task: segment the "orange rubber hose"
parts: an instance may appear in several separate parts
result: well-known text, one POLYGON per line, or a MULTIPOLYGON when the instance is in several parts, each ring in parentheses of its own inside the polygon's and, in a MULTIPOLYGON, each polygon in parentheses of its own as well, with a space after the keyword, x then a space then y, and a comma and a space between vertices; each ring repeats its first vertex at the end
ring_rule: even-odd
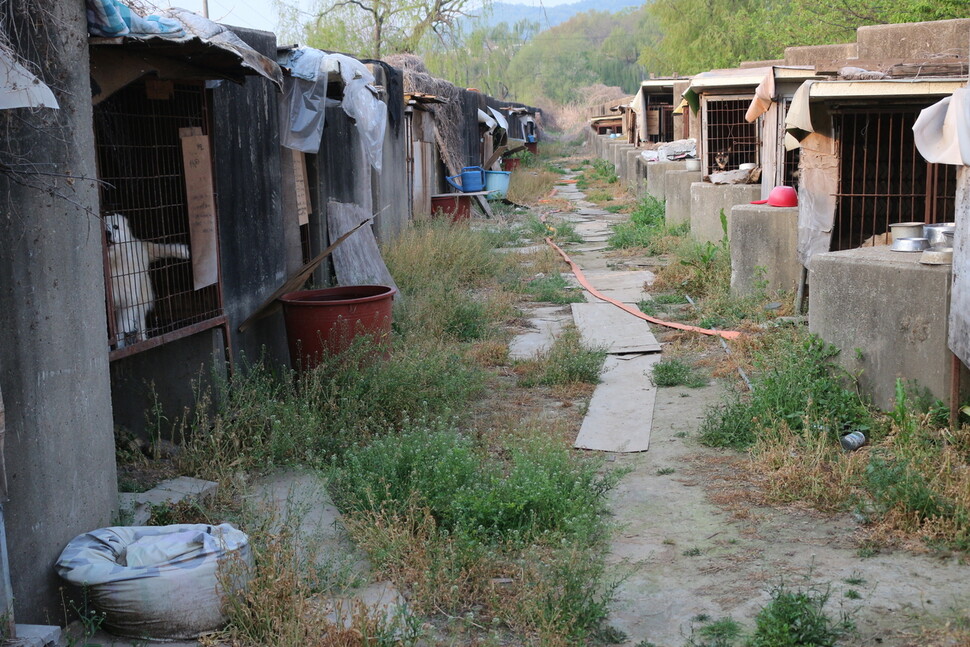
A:
POLYGON ((628 313, 646 321, 666 327, 720 337, 730 340, 740 337, 742 333, 738 331, 730 331, 712 330, 675 322, 664 321, 651 317, 628 305, 604 295, 595 289, 586 278, 581 269, 565 252, 548 237, 545 237, 546 242, 561 255, 570 266, 579 283, 593 296, 616 306, 628 313))

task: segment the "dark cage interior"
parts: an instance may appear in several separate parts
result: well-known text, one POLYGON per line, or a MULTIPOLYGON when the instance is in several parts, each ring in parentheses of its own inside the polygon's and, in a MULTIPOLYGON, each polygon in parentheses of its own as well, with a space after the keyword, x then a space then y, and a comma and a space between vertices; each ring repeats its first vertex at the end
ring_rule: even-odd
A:
POLYGON ((706 161, 709 172, 717 172, 727 170, 735 170, 743 163, 759 163, 758 123, 748 123, 744 118, 751 101, 747 99, 726 99, 708 98, 706 109, 706 161))
POLYGON ((676 139, 674 135, 673 106, 659 98, 651 97, 647 95, 647 121, 648 132, 641 136, 643 140, 655 143, 672 141, 676 139))
POLYGON ((912 127, 923 105, 890 110, 865 109, 842 111, 835 115, 835 128, 840 147, 840 180, 834 233, 831 247, 833 251, 884 242, 872 238, 889 232, 889 224, 909 221, 929 223, 953 221, 955 211, 956 166, 929 164, 919 154, 915 146, 912 127))
POLYGON ((147 81, 132 83, 94 107, 94 119, 102 206, 106 226, 105 257, 108 301, 109 342, 113 348, 132 347, 159 335, 180 336, 174 333, 222 315, 218 283, 194 291, 184 164, 179 128, 196 128, 207 133, 205 91, 203 84, 147 81))

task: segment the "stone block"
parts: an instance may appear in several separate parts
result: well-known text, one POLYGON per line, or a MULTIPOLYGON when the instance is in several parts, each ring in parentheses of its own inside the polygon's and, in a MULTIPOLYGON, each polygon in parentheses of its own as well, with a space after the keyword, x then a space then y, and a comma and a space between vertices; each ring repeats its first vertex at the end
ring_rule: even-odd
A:
POLYGON ((731 289, 733 293, 744 296, 756 293, 761 283, 770 292, 796 289, 801 273, 801 266, 796 255, 798 209, 749 204, 734 206, 731 211, 729 237, 731 241, 731 289))
POLYGON ((626 151, 625 156, 626 154, 625 172, 623 180, 628 190, 635 195, 638 195, 640 191, 639 182, 639 169, 640 149, 633 148, 626 151))
POLYGON ((666 220, 668 224, 675 225, 690 222, 691 196, 691 185, 701 181, 703 175, 701 171, 684 171, 670 171, 665 175, 666 220))
POLYGON ((647 170, 647 192, 656 198, 662 201, 666 199, 666 174, 673 171, 681 171, 686 169, 686 162, 680 161, 659 161, 657 162, 649 162, 647 170))
POLYGON ((868 61, 906 59, 926 59, 938 55, 958 56, 965 59, 970 51, 970 18, 939 21, 866 26, 857 29, 858 54, 860 60, 868 61))
POLYGON ((890 252, 888 245, 819 254, 812 258, 809 279, 809 330, 840 349, 838 360, 851 374, 858 375, 859 389, 883 410, 893 407, 896 378, 913 381, 939 399, 948 400, 951 366, 951 356, 947 344, 951 265, 920 265, 919 254, 890 252))
POLYGON ((736 205, 747 205, 751 202, 760 199, 761 184, 716 185, 705 182, 694 182, 690 188, 691 202, 690 211, 691 235, 700 242, 718 242, 724 237, 720 216, 722 209, 728 221, 728 234, 730 238, 730 221, 732 208, 736 205))
POLYGON ((61 628, 57 626, 30 624, 17 624, 15 629, 16 633, 16 638, 6 644, 25 647, 45 647, 54 645, 58 645, 61 639, 61 628))
POLYGON ((144 525, 148 522, 151 512, 151 507, 168 503, 176 503, 187 499, 200 500, 214 495, 218 487, 216 482, 183 476, 164 481, 152 489, 142 493, 119 493, 119 506, 122 514, 129 516, 128 522, 135 526, 144 525))

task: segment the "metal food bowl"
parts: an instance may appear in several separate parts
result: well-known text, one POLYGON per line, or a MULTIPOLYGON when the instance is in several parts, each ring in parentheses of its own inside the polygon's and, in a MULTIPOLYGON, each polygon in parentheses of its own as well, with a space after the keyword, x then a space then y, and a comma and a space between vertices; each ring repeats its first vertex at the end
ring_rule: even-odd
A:
POLYGON ((930 247, 928 239, 923 237, 905 237, 901 238, 895 238, 890 249, 897 252, 922 252, 930 247))
POLYGON ((924 223, 920 222, 903 222, 899 223, 892 223, 889 225, 892 235, 892 240, 896 240, 902 238, 916 238, 925 236, 923 230, 924 223))
POLYGON ((923 228, 923 236, 929 240, 931 246, 942 246, 947 244, 945 236, 946 232, 955 232, 955 223, 937 223, 933 224, 926 224, 923 228))

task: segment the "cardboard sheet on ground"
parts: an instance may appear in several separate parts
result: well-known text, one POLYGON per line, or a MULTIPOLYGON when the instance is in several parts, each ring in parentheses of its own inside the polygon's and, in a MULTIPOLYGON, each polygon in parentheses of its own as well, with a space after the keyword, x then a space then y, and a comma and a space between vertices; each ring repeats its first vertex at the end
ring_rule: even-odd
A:
POLYGON ((528 322, 533 329, 514 337, 509 345, 509 357, 514 360, 532 359, 537 353, 546 351, 550 348, 556 336, 558 336, 566 324, 570 321, 571 315, 560 306, 548 306, 534 308, 524 313, 529 317, 528 322))
POLYGON ((660 354, 638 355, 626 360, 611 356, 607 357, 601 377, 602 381, 595 389, 579 433, 574 444, 575 448, 613 452, 638 452, 647 451, 649 447, 656 394, 656 389, 649 376, 652 365, 660 360, 660 354))
POLYGON ((610 354, 640 353, 660 352, 660 347, 647 322, 632 316, 610 303, 599 302, 595 303, 571 303, 573 318, 585 344, 594 347, 605 347, 610 354))
MULTIPOLYGON (((625 303, 637 304, 640 300, 649 298, 643 286, 652 284, 656 277, 651 271, 596 271, 585 271, 586 277, 593 286, 604 295, 625 303)), ((590 303, 603 303, 599 299, 586 292, 586 300, 590 303)))
MULTIPOLYGON (((371 226, 364 226, 348 238, 333 253, 333 260, 338 281, 341 286, 377 284, 397 287, 382 258, 371 226)), ((327 210, 328 231, 331 241, 336 239, 373 214, 359 205, 335 202, 329 202, 327 210)))

